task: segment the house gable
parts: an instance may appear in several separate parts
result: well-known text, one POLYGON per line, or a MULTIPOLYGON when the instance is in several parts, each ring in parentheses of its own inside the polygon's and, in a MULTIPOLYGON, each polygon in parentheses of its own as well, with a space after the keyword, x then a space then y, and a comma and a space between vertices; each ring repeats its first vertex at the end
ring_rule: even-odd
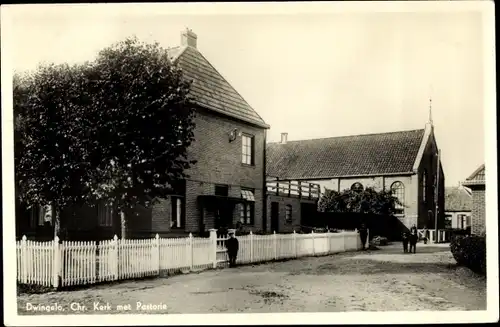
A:
POLYGON ((472 196, 464 188, 456 187, 445 187, 445 212, 470 212, 472 209, 472 196))
POLYGON ((227 81, 197 49, 195 43, 167 49, 169 56, 173 62, 179 65, 183 72, 185 78, 192 81, 191 90, 191 95, 195 103, 202 107, 265 129, 270 128, 260 116, 246 101, 227 81))
POLYGON ((482 164, 479 168, 474 171, 463 183, 464 186, 478 186, 485 185, 485 164, 482 164))

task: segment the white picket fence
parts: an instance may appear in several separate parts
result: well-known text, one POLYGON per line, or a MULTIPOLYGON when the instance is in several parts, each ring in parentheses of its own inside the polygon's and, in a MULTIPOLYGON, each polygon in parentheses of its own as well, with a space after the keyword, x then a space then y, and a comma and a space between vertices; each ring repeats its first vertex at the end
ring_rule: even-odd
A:
MULTIPOLYGON (((196 238, 191 235, 186 238, 174 238, 170 239, 160 238, 133 240, 121 240, 116 237, 112 240, 96 242, 59 241, 39 242, 27 240, 25 236, 16 243, 17 263, 17 281, 22 284, 32 284, 52 287, 94 284, 94 283, 160 275, 162 272, 193 271, 225 266, 227 259, 225 244, 227 237, 217 237, 215 229, 210 231, 210 238, 196 238)), ((237 263, 245 264, 300 257, 325 255, 342 252, 359 250, 362 246, 359 234, 355 231, 344 231, 339 233, 283 234, 238 236, 239 248, 237 263)))

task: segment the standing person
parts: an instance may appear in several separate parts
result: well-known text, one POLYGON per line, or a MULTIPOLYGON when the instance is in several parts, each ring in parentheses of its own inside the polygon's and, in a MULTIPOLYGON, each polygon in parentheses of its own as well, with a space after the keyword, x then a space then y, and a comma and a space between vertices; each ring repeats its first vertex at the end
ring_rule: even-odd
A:
POLYGON ((428 235, 428 231, 426 226, 424 226, 423 232, 423 236, 424 244, 427 244, 428 235))
POLYGON ((409 236, 407 232, 403 232, 403 247, 404 253, 408 253, 408 248, 409 236))
POLYGON ((236 265, 236 261, 237 255, 239 248, 239 243, 235 236, 235 231, 233 230, 229 230, 229 238, 226 242, 226 246, 229 259, 229 263, 230 267, 235 267, 236 265))
POLYGON ((416 253, 416 245, 418 238, 417 232, 417 228, 413 225, 410 230, 409 243, 410 241, 410 250, 409 248, 410 253, 411 253, 413 249, 413 253, 416 253))
POLYGON ((367 242, 367 236, 368 232, 366 227, 364 223, 362 223, 360 228, 359 231, 360 236, 362 244, 362 249, 365 250, 366 240, 367 242))

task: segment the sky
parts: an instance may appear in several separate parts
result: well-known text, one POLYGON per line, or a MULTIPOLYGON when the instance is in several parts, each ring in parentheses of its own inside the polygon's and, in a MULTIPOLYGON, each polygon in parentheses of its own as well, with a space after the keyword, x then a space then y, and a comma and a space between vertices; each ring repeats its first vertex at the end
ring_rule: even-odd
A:
POLYGON ((157 41, 164 47, 180 45, 180 32, 187 27, 198 35, 198 49, 235 88, 272 128, 268 132, 268 141, 279 141, 281 132, 288 132, 288 140, 294 140, 417 129, 424 128, 429 118, 429 98, 432 98, 432 115, 447 186, 456 186, 485 161, 485 75, 487 71, 485 61, 483 16, 480 11, 460 10, 419 11, 415 10, 364 11, 322 10, 282 11, 278 10, 254 11, 186 10, 166 6, 142 5, 138 7, 96 5, 75 7, 65 6, 26 7, 11 11, 10 24, 12 41, 11 58, 14 69, 21 71, 35 69, 40 62, 79 62, 93 59, 99 50, 132 35, 149 42, 157 41))

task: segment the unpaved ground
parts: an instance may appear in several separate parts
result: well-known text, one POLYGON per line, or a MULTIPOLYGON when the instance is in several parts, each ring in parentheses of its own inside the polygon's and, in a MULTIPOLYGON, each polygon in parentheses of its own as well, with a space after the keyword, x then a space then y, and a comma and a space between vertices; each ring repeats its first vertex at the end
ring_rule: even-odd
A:
POLYGON ((141 281, 133 281, 110 285, 102 285, 78 291, 28 295, 19 295, 18 300, 19 314, 35 313, 27 310, 28 304, 52 305, 57 302, 64 311, 49 314, 66 313, 166 313, 309 312, 422 310, 486 310, 486 282, 464 268, 457 268, 447 246, 419 246, 417 254, 403 254, 400 245, 396 244, 373 251, 346 253, 324 257, 314 257, 260 265, 208 271, 172 277, 141 281), (96 302, 103 306, 109 303, 109 311, 93 310, 96 302), (154 305, 141 310, 137 310, 137 302, 147 305, 154 305), (130 311, 116 305, 130 305, 130 311), (80 304, 80 310, 71 311, 71 302, 75 310, 80 304))

